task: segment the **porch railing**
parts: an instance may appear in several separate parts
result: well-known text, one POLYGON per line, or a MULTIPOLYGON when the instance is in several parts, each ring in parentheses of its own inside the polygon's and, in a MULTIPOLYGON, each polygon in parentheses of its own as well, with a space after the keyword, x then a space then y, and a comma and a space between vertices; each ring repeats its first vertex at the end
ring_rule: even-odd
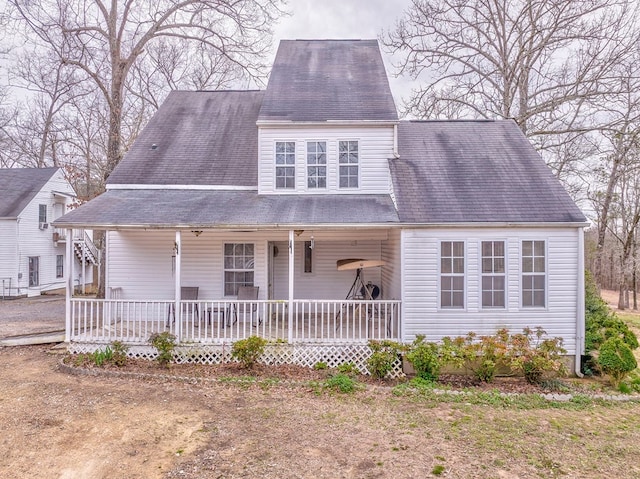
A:
POLYGON ((246 338, 255 335, 274 341, 326 343, 347 342, 365 342, 371 339, 400 340, 400 301, 314 300, 293 300, 291 312, 287 301, 181 301, 177 309, 174 301, 136 301, 132 300, 71 298, 71 317, 70 340, 77 342, 111 342, 117 340, 132 344, 147 344, 149 337, 154 333, 169 331, 176 336, 181 343, 224 343, 246 338))

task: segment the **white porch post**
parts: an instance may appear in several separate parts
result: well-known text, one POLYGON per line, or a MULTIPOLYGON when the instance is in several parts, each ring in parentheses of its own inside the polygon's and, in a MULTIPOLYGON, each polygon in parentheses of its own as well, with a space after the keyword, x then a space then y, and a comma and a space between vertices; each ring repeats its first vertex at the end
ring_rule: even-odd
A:
POLYGON ((86 243, 84 235, 84 230, 82 230, 83 234, 82 239, 82 275, 81 279, 82 283, 82 292, 83 296, 85 294, 86 274, 86 243))
POLYGON ((71 332, 71 300, 73 288, 73 273, 72 269, 73 261, 73 244, 72 229, 67 229, 66 232, 67 237, 66 246, 65 270, 66 278, 65 314, 65 342, 69 343, 71 332))
POLYGON ((288 276, 289 281, 288 286, 288 342, 292 344, 293 338, 293 321, 294 313, 293 309, 294 305, 293 301, 294 295, 294 258, 295 260, 294 251, 294 230, 289 230, 289 241, 288 276))
POLYGON ((178 343, 181 339, 181 306, 180 308, 181 295, 181 231, 177 230, 175 237, 174 251, 175 255, 175 303, 174 307, 175 333, 178 343))

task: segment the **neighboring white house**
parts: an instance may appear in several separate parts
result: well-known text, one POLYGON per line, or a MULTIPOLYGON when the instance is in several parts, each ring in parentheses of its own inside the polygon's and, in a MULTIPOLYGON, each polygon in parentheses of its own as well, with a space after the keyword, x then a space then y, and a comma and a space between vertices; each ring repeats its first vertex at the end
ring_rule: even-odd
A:
POLYGON ((97 344, 119 339, 142 345, 151 332, 168 328, 183 342, 218 346, 255 333, 297 346, 291 360, 309 364, 322 359, 330 363, 364 354, 357 346, 372 338, 411 341, 420 333, 432 340, 469 333, 491 334, 503 326, 517 333, 524 327, 542 326, 551 336, 562 336, 569 353, 579 359, 584 343, 583 229, 586 219, 513 121, 399 121, 376 40, 300 40, 282 41, 265 91, 220 91, 172 92, 109 178, 105 193, 55 222, 61 227, 107 230, 106 300, 69 300, 67 338, 74 344, 97 344), (238 301, 239 287, 258 287, 258 299, 238 301))
MULTIPOLYGON (((66 230, 56 230, 50 223, 69 211, 69 207, 75 197, 75 191, 65 179, 61 168, 16 168, 14 169, 0 169, 0 297, 34 296, 50 290, 65 288, 65 258, 66 230)), ((96 259, 91 250, 92 245, 85 242, 85 232, 80 230, 75 233, 76 266, 73 281, 75 285, 92 282, 92 267, 96 259), (84 250, 84 262, 82 254, 84 250)))

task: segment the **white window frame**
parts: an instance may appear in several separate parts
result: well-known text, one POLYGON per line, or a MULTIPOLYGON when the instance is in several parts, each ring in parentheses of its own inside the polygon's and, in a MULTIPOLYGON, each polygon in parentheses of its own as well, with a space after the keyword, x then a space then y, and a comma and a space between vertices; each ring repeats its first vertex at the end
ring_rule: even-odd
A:
POLYGON ((465 240, 441 240, 438 245, 438 303, 440 309, 448 311, 458 311, 465 310, 467 306, 467 246, 465 240), (444 284, 450 277, 452 283, 455 278, 462 278, 462 290, 454 289, 452 284, 448 290, 451 298, 451 305, 443 305, 444 284), (460 290, 462 294, 462 306, 454 306, 453 294, 460 290), (462 245, 462 256, 458 256, 454 255, 454 244, 459 243, 462 245), (443 255, 443 246, 450 243, 451 249, 451 256, 447 256, 443 255), (456 264, 459 266, 460 262, 456 260, 462 260, 462 273, 454 271, 456 264), (443 268, 445 258, 450 260, 450 267, 443 268))
POLYGON ((274 144, 274 163, 275 167, 274 172, 274 188, 277 190, 295 190, 296 186, 296 140, 277 140, 274 144), (282 186, 278 186, 278 180, 283 177, 285 185, 282 186), (284 144, 285 151, 281 152, 278 151, 280 144, 284 144), (293 152, 287 151, 288 145, 293 145, 293 152), (285 175, 279 176, 279 170, 284 170, 285 175), (292 180, 292 185, 288 186, 288 180, 292 180), (284 162, 279 163, 281 154, 284 162), (292 170, 292 174, 287 174, 288 170, 292 170), (290 159, 294 162, 289 163, 290 159))
POLYGON ((48 215, 48 208, 46 204, 39 204, 39 218, 38 220, 39 224, 47 223, 48 215))
MULTIPOLYGON (((479 266, 480 276, 480 306, 482 309, 497 310, 502 310, 507 309, 508 302, 507 259, 507 241, 499 239, 486 239, 480 241, 479 248, 479 254, 480 262, 479 266), (485 290, 484 285, 484 278, 493 278, 503 277, 503 288, 502 292, 504 305, 500 306, 490 305, 484 305, 484 295, 485 291, 496 292, 501 290, 495 290, 493 280, 491 290, 485 290), (503 247, 503 256, 496 256, 495 251, 495 243, 502 243, 503 247), (484 257, 484 243, 491 243, 491 256, 484 257), (496 260, 502 258, 502 272, 495 272, 496 260), (490 261, 491 265, 491 271, 485 271, 485 260, 490 261)), ((492 303, 494 298, 492 293, 492 303)))
POLYGON ((338 189, 356 189, 360 188, 361 181, 360 180, 360 163, 361 155, 360 140, 354 139, 343 139, 338 141, 338 189), (355 167, 358 172, 354 175, 348 174, 350 175, 344 176, 349 179, 356 178, 356 185, 342 186, 342 180, 343 176, 342 172, 343 168, 351 169, 355 167), (350 148, 352 143, 355 143, 357 148, 356 162, 351 162, 351 155, 352 153, 350 148), (342 161, 343 159, 344 152, 341 152, 341 143, 347 143, 347 161, 342 161))
POLYGON ((255 278, 255 262, 256 252, 254 243, 223 243, 223 292, 225 297, 237 296, 237 291, 239 286, 254 286, 255 278), (237 275, 246 275, 251 274, 251 281, 245 279, 241 281, 237 280, 237 275), (233 281, 227 281, 227 273, 233 274, 233 281), (247 246, 251 246, 252 252, 250 255, 246 252, 247 246), (241 246, 242 252, 238 251, 241 246), (231 286, 231 291, 227 288, 231 286))
POLYGON ((305 173, 306 179, 306 188, 311 191, 326 190, 328 186, 328 142, 325 140, 307 140, 305 143, 305 165, 306 169, 305 173), (317 179, 324 178, 324 186, 317 186, 317 179), (318 152, 317 148, 318 144, 324 144, 324 152, 318 152), (318 156, 324 154, 324 163, 318 163, 318 156), (316 178, 316 186, 311 186, 309 182, 311 178, 316 178), (319 168, 324 168, 324 175, 319 175, 317 172, 319 168), (309 148, 313 143, 315 146, 315 151, 311 152, 310 153, 309 148), (310 175, 310 169, 316 169, 316 175, 310 175), (315 162, 313 163, 309 163, 312 158, 315 162))
POLYGON ((523 239, 520 243, 520 291, 521 297, 520 302, 522 309, 546 309, 548 304, 548 252, 547 241, 544 239, 523 239), (542 278, 542 290, 543 305, 537 305, 535 299, 535 293, 541 290, 536 288, 534 283, 531 288, 526 290, 531 293, 531 304, 525 304, 525 280, 526 282, 530 276, 535 283, 535 278, 542 278), (542 243, 543 247, 543 257, 536 253, 536 243, 542 243), (525 255, 525 243, 531 243, 532 250, 531 255, 525 255), (531 263, 532 271, 528 271, 525 267, 526 259, 530 259, 531 263), (539 270, 542 266, 542 271, 539 270))
POLYGON ((28 287, 35 287, 40 286, 40 256, 29 256, 28 259, 28 287))
POLYGON ((56 277, 57 279, 62 278, 64 278, 64 256, 65 255, 60 254, 56 255, 56 277))

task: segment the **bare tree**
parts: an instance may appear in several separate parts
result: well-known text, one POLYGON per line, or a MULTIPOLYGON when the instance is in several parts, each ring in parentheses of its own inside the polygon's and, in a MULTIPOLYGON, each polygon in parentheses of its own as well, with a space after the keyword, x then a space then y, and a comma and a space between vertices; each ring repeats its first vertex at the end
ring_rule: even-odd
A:
POLYGON ((108 2, 104 0, 45 0, 37 2, 24 2, 20 0, 8 0, 17 21, 26 26, 28 35, 36 35, 42 43, 50 46, 62 65, 84 75, 103 95, 109 111, 108 138, 104 174, 108 175, 119 162, 124 152, 123 135, 123 120, 126 105, 127 83, 136 65, 148 56, 154 44, 160 41, 175 41, 204 48, 211 57, 222 57, 246 77, 257 78, 264 74, 265 68, 262 59, 270 44, 270 25, 281 13, 279 0, 124 0, 108 2))
POLYGON ((574 137, 592 129, 584 110, 590 101, 612 91, 617 85, 611 73, 612 67, 627 55, 629 45, 637 41, 635 1, 631 0, 414 0, 403 18, 380 39, 389 50, 403 59, 397 66, 397 74, 407 74, 424 82, 405 103, 405 113, 423 118, 435 117, 458 118, 513 118, 528 137, 542 147, 565 143, 574 137), (549 135, 556 135, 556 140, 549 140, 549 135))
MULTIPOLYGON (((594 277, 599 282, 602 274, 602 256, 608 230, 614 231, 617 223, 612 221, 612 212, 616 212, 615 216, 622 226, 623 231, 622 236, 635 236, 636 221, 634 220, 635 212, 629 205, 634 203, 632 196, 637 193, 631 182, 640 172, 640 47, 636 46, 629 58, 617 66, 612 73, 616 75, 618 86, 617 93, 605 96, 597 103, 598 108, 593 114, 599 116, 604 125, 601 129, 601 149, 604 160, 593 169, 595 182, 588 188, 593 209, 596 213, 597 239, 594 277)), ((622 253, 627 261, 630 249, 622 253)), ((627 240, 620 240, 624 245, 627 240)), ((633 245, 627 244, 628 249, 633 245)))

